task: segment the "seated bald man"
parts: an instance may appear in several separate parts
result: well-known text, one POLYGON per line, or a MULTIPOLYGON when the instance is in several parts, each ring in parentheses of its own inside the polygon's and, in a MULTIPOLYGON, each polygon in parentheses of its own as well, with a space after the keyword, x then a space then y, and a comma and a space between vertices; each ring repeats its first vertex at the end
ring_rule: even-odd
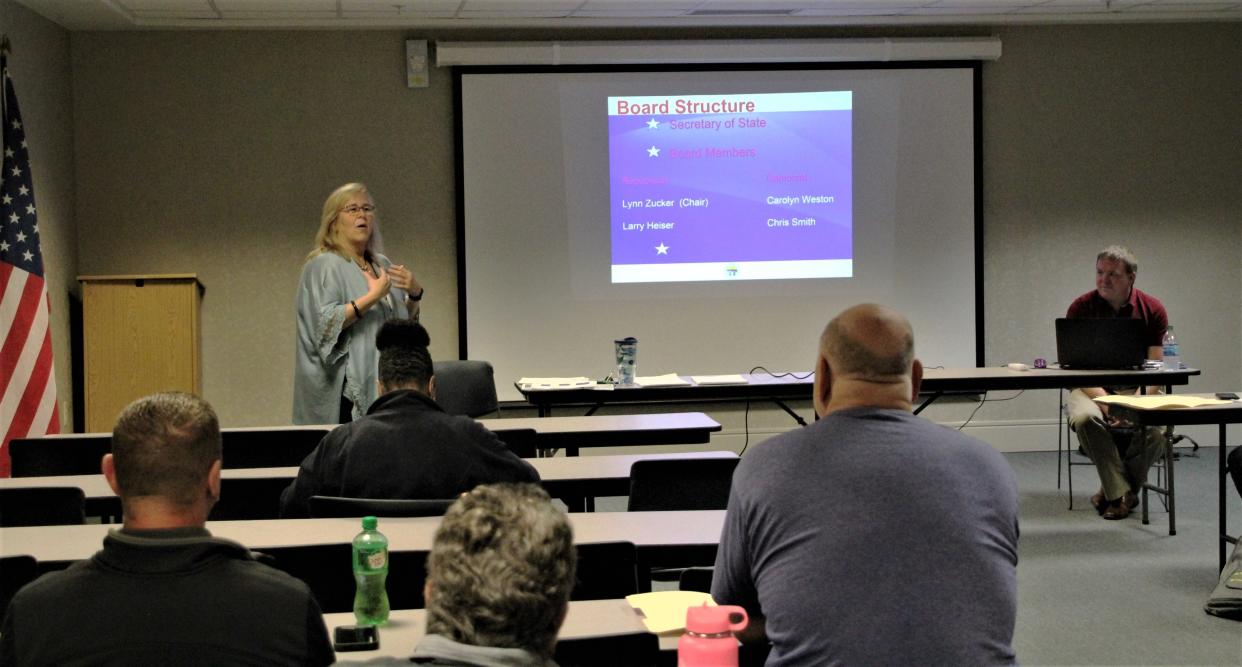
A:
POLYGON ((102 471, 123 505, 124 525, 108 533, 101 551, 61 572, 49 573, 21 589, 9 604, 0 641, 0 665, 327 665, 335 659, 320 610, 306 583, 259 562, 240 544, 210 535, 204 524, 220 493, 221 437, 216 413, 203 399, 185 393, 162 393, 134 401, 121 413, 112 434, 112 452, 103 458, 102 471))
POLYGON ((817 423, 770 438, 747 453, 735 472, 711 590, 717 603, 744 606, 752 619, 742 641, 771 641, 767 665, 807 665, 1014 664, 1012 637, 1015 622, 1018 512, 1016 478, 1004 458, 989 445, 911 414, 922 376, 910 324, 898 312, 870 303, 847 309, 828 324, 820 339, 814 389, 817 423))

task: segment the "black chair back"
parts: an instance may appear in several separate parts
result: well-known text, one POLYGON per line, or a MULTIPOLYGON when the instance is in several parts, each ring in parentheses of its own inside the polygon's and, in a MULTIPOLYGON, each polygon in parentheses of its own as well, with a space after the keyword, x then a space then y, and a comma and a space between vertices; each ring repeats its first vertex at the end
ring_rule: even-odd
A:
POLYGON ((0 489, 0 527, 67 525, 79 525, 85 523, 85 500, 83 491, 76 487, 30 487, 0 489))
POLYGON ((628 511, 695 510, 713 510, 726 509, 733 472, 739 461, 736 457, 717 459, 665 459, 636 461, 631 467, 631 482, 628 511))
POLYGON ((525 458, 533 458, 537 455, 536 446, 537 432, 533 429, 516 429, 512 430, 496 431, 495 434, 515 456, 525 458))
POLYGON ((231 469, 246 468, 284 467, 299 465, 327 434, 330 429, 292 428, 255 430, 243 429, 222 431, 222 467, 231 469))
POLYGON ((7 609, 10 601, 20 588, 38 577, 38 565, 36 559, 27 555, 19 555, 0 558, 0 615, 7 609))
POLYGON ((312 518, 351 518, 372 515, 378 517, 420 517, 443 516, 456 499, 387 499, 353 498, 326 496, 313 496, 308 500, 309 513, 312 518))
MULTIPOLYGON (((18 438, 9 443, 13 477, 99 474, 101 457, 111 451, 111 434, 85 434, 80 436, 48 438, 18 438)), ((253 468, 298 466, 328 432, 329 428, 291 428, 287 429, 226 429, 222 431, 222 467, 227 468, 253 468)))
POLYGON ((692 591, 710 593, 714 571, 714 567, 691 567, 683 570, 679 573, 678 590, 685 591, 692 591))
POLYGON ((280 494, 292 481, 288 478, 282 477, 240 478, 226 478, 221 479, 221 491, 220 498, 209 515, 209 520, 280 519, 280 494))
POLYGON ((436 402, 449 414, 477 417, 497 412, 499 408, 493 368, 489 362, 474 360, 448 360, 434 362, 434 371, 436 387, 436 402))
MULTIPOLYGON (((261 550, 261 560, 305 582, 311 589, 324 613, 352 612, 355 588, 351 559, 351 543, 268 548, 261 550)), ((426 564, 427 552, 390 551, 386 588, 391 609, 415 609, 424 607, 423 589, 426 578, 426 564)))
POLYGON ((17 438, 10 442, 11 471, 13 477, 52 476, 91 474, 100 474, 102 456, 111 451, 110 435, 85 435, 73 437, 41 438, 17 438))
POLYGON ((577 545, 577 570, 575 586, 571 594, 571 600, 592 600, 624 598, 628 595, 650 590, 650 582, 640 576, 635 547, 631 542, 608 542, 577 545))
POLYGON ((656 667, 660 651, 658 636, 650 633, 642 632, 629 634, 559 640, 554 650, 554 661, 562 667, 656 667))

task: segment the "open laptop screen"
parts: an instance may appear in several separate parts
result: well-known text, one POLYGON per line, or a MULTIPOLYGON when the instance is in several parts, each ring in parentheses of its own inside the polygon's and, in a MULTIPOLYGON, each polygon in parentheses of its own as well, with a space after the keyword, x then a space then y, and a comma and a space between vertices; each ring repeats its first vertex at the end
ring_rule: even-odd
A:
POLYGON ((1085 369, 1118 369, 1141 368, 1146 355, 1145 328, 1142 320, 1131 318, 1059 318, 1055 321, 1057 349, 1059 365, 1064 368, 1085 369))

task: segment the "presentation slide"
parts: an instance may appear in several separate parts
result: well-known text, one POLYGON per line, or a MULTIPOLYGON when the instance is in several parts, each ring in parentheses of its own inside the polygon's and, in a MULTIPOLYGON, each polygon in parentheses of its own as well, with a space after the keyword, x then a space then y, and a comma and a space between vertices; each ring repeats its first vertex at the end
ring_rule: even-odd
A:
POLYGON ((895 66, 874 66, 636 71, 459 71, 461 135, 460 227, 462 348, 468 357, 492 362, 501 400, 520 399, 511 382, 521 377, 604 377, 614 370, 614 339, 637 338, 637 376, 745 373, 758 365, 774 371, 808 372, 814 364, 816 343, 825 323, 844 308, 862 302, 883 303, 907 315, 915 329, 917 353, 926 366, 974 366, 979 357, 976 213, 976 65, 895 66))
POLYGON ((616 283, 767 279, 843 278, 852 276, 851 199, 851 130, 852 94, 848 90, 809 93, 611 97, 607 100, 611 197, 611 279, 616 283))

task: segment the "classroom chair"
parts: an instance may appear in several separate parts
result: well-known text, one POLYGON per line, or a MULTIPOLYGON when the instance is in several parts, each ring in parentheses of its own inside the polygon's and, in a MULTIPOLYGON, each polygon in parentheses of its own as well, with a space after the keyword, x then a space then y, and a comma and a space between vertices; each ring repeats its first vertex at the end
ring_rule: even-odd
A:
POLYGON ((575 586, 571 594, 571 600, 621 599, 629 595, 650 590, 650 582, 642 577, 638 566, 635 545, 629 542, 609 542, 576 545, 577 559, 577 570, 575 586))
POLYGON ((220 497, 208 517, 210 521, 229 520, 275 519, 279 518, 281 492, 292 482, 288 477, 221 478, 221 488, 220 497))
POLYGON ((367 516, 386 517, 420 517, 443 516, 456 499, 388 499, 352 498, 329 496, 312 496, 308 502, 309 515, 313 518, 350 518, 367 516))
POLYGON ((11 471, 13 477, 52 476, 92 474, 100 474, 102 457, 111 451, 111 436, 93 435, 84 435, 75 437, 39 438, 18 438, 10 441, 11 471))
POLYGON ((630 476, 630 492, 627 511, 710 510, 723 510, 727 507, 732 475, 740 459, 736 458, 716 459, 659 459, 637 461, 632 464, 630 476))
POLYGON ((0 610, 6 610, 11 599, 22 587, 39 576, 37 560, 33 557, 28 555, 19 555, 15 556, 0 557, 0 610))
MULTIPOLYGON (((355 583, 352 568, 350 539, 362 528, 359 522, 358 531, 341 534, 342 543, 266 548, 259 550, 260 560, 301 580, 309 586, 324 613, 349 612, 353 610, 355 583)), ((424 607, 423 587, 426 577, 426 551, 392 551, 389 555, 389 568, 386 584, 391 609, 415 609, 424 607)), ((385 530, 381 521, 380 530, 385 530)))
POLYGON ((83 491, 76 487, 28 487, 0 489, 0 527, 42 526, 61 525, 79 525, 85 523, 85 500, 83 491))
POLYGON ((447 360, 434 362, 434 371, 436 386, 436 401, 448 414, 468 416, 474 418, 498 412, 499 407, 492 366, 488 361, 470 360, 447 360))
POLYGON ((627 634, 559 640, 554 650, 554 662, 562 667, 654 667, 659 664, 660 647, 658 636, 645 632, 627 634))

